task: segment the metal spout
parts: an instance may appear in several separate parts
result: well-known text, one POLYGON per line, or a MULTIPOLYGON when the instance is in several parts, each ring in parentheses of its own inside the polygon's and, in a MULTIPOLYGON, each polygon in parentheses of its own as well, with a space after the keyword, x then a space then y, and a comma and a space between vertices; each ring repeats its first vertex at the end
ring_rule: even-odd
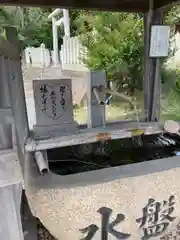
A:
POLYGON ((44 157, 42 152, 40 151, 36 151, 35 154, 35 158, 39 171, 41 175, 44 175, 49 172, 49 169, 48 164, 44 157))
POLYGON ((96 98, 98 104, 100 105, 104 105, 104 102, 101 100, 100 93, 99 89, 97 87, 93 87, 93 92, 96 98))

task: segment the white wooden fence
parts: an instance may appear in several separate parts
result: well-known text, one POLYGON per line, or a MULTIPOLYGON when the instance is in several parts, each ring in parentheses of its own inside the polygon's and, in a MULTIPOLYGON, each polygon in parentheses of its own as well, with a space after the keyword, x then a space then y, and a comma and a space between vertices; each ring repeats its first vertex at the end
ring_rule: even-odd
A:
POLYGON ((25 50, 25 59, 26 63, 31 65, 35 67, 49 67, 51 63, 51 59, 50 52, 48 49, 46 49, 44 44, 41 44, 41 46, 37 48, 33 47, 27 47, 25 50))
POLYGON ((78 37, 73 37, 71 38, 67 36, 66 35, 63 39, 63 44, 61 48, 60 54, 62 66, 63 69, 76 70, 82 71, 87 70, 87 68, 83 62, 84 61, 82 60, 87 58, 87 50, 80 42, 78 37))
MULTIPOLYGON (((83 62, 84 61, 82 60, 87 58, 87 51, 85 47, 81 44, 78 37, 72 37, 65 36, 63 39, 63 43, 61 47, 61 49, 59 53, 61 65, 62 65, 62 69, 66 70, 83 71, 87 70, 87 68, 83 62)), ((41 46, 37 48, 31 47, 26 48, 25 51, 25 59, 27 64, 31 64, 34 67, 48 67, 52 64, 54 63, 54 55, 52 50, 51 52, 47 49, 46 49, 44 44, 41 44, 41 46)))

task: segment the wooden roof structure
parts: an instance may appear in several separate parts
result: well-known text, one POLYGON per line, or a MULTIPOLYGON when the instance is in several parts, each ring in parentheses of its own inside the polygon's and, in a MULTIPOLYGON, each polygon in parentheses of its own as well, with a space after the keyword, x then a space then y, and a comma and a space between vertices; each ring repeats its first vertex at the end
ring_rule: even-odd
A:
MULTIPOLYGON (((0 4, 11 5, 35 6, 50 7, 72 8, 85 9, 92 9, 101 10, 112 11, 133 12, 147 12, 149 8, 149 0, 0 0, 0 4)), ((154 0, 154 9, 160 8, 169 5, 175 4, 179 2, 179 0, 154 0)))

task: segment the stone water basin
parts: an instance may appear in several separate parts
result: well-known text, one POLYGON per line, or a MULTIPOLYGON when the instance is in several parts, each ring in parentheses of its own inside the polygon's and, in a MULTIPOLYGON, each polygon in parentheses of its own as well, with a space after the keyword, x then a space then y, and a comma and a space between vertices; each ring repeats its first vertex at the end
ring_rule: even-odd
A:
MULTIPOLYGON (((113 155, 116 148, 112 146, 108 149, 109 153, 102 151, 99 155, 99 161, 101 166, 91 169, 77 170, 73 173, 71 168, 65 171, 66 166, 71 165, 72 161, 69 162, 65 161, 58 162, 57 160, 64 160, 65 154, 70 154, 71 150, 63 149, 59 150, 53 155, 52 151, 48 153, 50 167, 51 171, 46 176, 40 176, 36 166, 32 160, 32 155, 28 154, 26 161, 26 166, 29 170, 29 175, 25 181, 27 197, 33 214, 40 219, 43 224, 57 240, 79 240, 83 239, 88 240, 104 240, 127 239, 133 240, 148 239, 179 239, 180 237, 180 176, 180 156, 175 156, 174 152, 179 150, 179 143, 174 146, 163 146, 165 155, 161 154, 161 147, 157 146, 144 149, 145 140, 143 138, 143 146, 136 147, 140 153, 144 152, 148 157, 143 160, 136 161, 137 157, 128 161, 121 161, 123 149, 118 150, 117 154, 113 155), (158 159, 152 160, 148 154, 151 152, 156 155, 158 159), (106 166, 102 167, 103 163, 103 157, 106 157, 106 166), (115 161, 112 165, 110 156, 114 156, 115 161), (119 166, 117 163, 119 153, 119 166), (56 164, 52 165, 53 159, 56 164)), ((91 147, 91 151, 83 151, 83 155, 76 151, 73 157, 77 159, 83 158, 92 162, 95 156, 95 149, 91 147)), ((127 144, 124 144, 125 153, 128 154, 127 147, 129 144, 129 152, 132 152, 132 140, 127 140, 127 144)), ((149 145, 152 140, 148 140, 149 145)), ((137 156, 134 150, 134 156, 137 156)))

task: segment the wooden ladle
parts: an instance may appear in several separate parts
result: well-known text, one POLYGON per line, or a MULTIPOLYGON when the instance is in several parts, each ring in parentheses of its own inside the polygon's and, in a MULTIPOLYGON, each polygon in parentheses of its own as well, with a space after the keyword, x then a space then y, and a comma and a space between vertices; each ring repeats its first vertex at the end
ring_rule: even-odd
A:
POLYGON ((167 120, 164 125, 164 127, 165 131, 172 134, 176 134, 180 136, 180 131, 179 133, 180 128, 180 124, 178 122, 171 120, 167 120))

